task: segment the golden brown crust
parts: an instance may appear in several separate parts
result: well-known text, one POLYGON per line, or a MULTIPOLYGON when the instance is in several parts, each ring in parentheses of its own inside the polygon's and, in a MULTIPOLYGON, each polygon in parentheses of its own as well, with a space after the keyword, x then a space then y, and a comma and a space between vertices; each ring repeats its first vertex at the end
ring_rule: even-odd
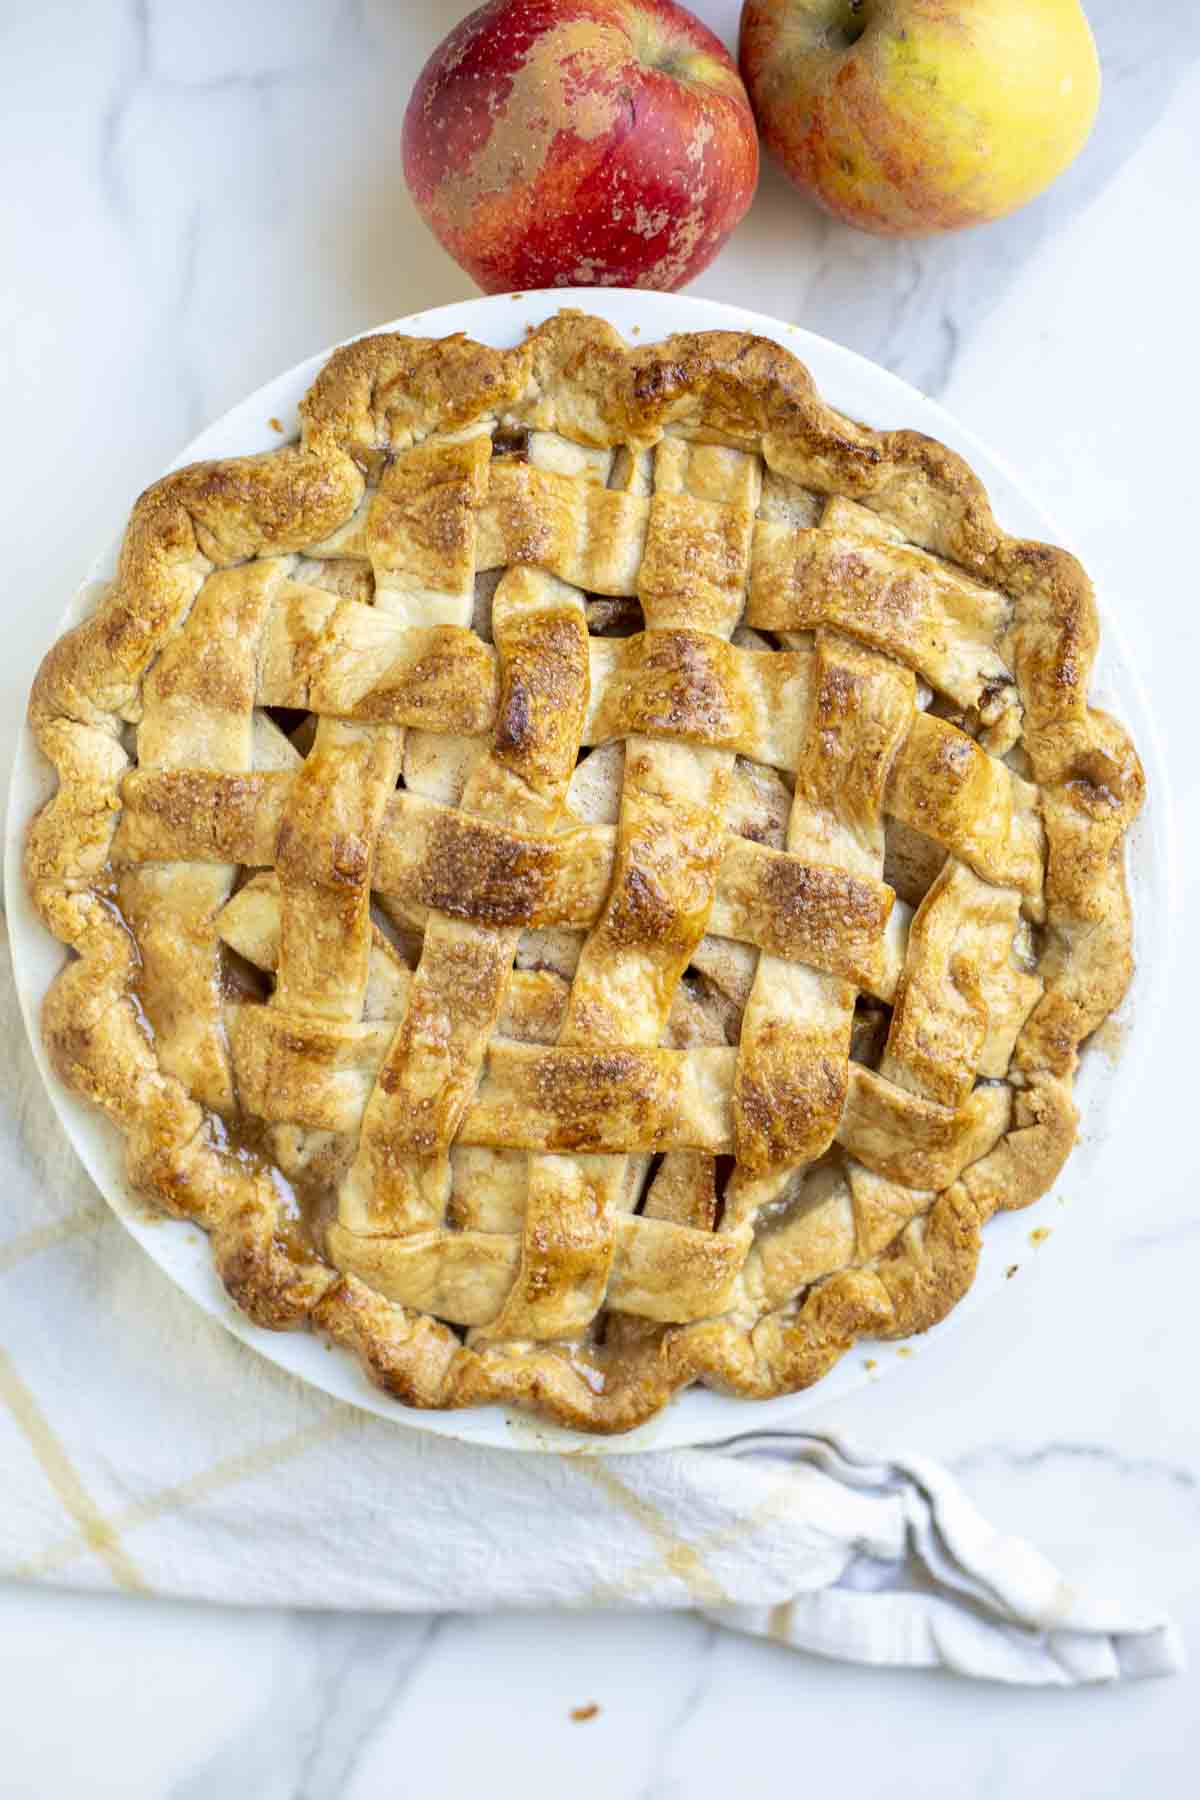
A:
POLYGON ((387 335, 336 352, 304 399, 300 447, 181 470, 140 497, 104 604, 48 653, 32 691, 30 721, 59 786, 29 831, 25 875, 42 920, 75 954, 47 993, 42 1023, 55 1070, 127 1133, 131 1179, 171 1212, 208 1228, 221 1277, 251 1317, 276 1329, 309 1323, 357 1355, 373 1381, 415 1407, 516 1403, 588 1432, 629 1430, 691 1381, 756 1398, 815 1382, 860 1335, 899 1336, 934 1324, 971 1283, 984 1220, 1047 1190, 1075 1140, 1071 1086, 1081 1044, 1123 995, 1132 963, 1121 842, 1143 796, 1142 770, 1122 727, 1087 705, 1098 631, 1089 581, 1069 554, 1003 534, 971 469, 919 433, 870 431, 825 406, 800 363, 772 343, 735 333, 694 334, 631 350, 602 322, 562 312, 512 351, 387 335), (256 1116, 346 1135, 309 1152, 346 1171, 337 1272, 287 1213, 267 1149, 231 1128, 232 1076, 256 1116), (493 737, 454 806, 394 791, 405 729, 493 737), (627 741, 621 816, 555 830, 580 744, 627 741), (733 822, 733 753, 797 774, 789 831, 733 822), (571 986, 548 967, 508 980, 521 929, 591 928, 571 986), (883 871, 885 814, 914 834, 905 860, 923 897, 903 952, 883 871), (251 704, 321 715, 304 761, 280 737, 265 765, 246 749, 251 704), (850 1059, 856 988, 896 1004, 878 1072, 850 1059), (220 942, 245 944, 278 980, 271 1006, 224 995, 220 942), (589 638, 579 588, 641 604, 645 629, 626 639, 589 638), (368 920, 372 890, 425 942, 412 974, 368 920), (489 646, 470 629, 474 570, 509 567, 489 646), (375 581, 312 586, 281 560, 300 552, 370 569, 375 581), (535 434, 530 459, 489 458, 496 423, 535 434), (1021 913, 1043 932, 1036 972, 1008 954, 1021 913), (665 1153, 638 1214, 620 1200, 652 1149, 665 1153), (740 1166, 718 1208, 711 1156, 737 1147, 740 1166), (748 598, 742 624, 815 642, 728 642, 748 598), (916 676, 945 697, 947 717, 912 708, 916 676), (610 1349, 584 1333, 608 1290, 610 1349), (229 898, 237 865, 277 869, 245 889, 229 898), (742 1013, 742 1051, 707 1032, 742 1013), (235 566, 234 597, 223 612, 213 571, 235 566), (693 957, 712 1004, 678 984, 693 957), (999 760, 1020 734, 1028 781, 999 760), (533 1149, 526 1193, 513 1171, 518 1145, 533 1149), (205 607, 242 633, 221 648, 205 607), (138 768, 122 748, 129 722, 140 724, 138 768))

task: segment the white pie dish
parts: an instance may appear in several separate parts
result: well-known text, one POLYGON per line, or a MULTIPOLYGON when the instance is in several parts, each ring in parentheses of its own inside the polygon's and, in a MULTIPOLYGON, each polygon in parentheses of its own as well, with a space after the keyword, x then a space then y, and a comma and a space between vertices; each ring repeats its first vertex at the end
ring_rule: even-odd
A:
MULTIPOLYGON (((26 734, 19 749, 10 798, 6 863, 9 914, 18 989, 38 1061, 65 1129, 89 1172, 131 1232, 180 1287, 229 1329, 280 1365, 331 1394, 408 1425, 482 1444, 511 1448, 615 1452, 711 1441, 741 1430, 794 1421, 807 1406, 843 1397, 867 1379, 868 1345, 846 1358, 813 1390, 749 1406, 702 1390, 690 1390, 638 1431, 614 1440, 586 1437, 492 1407, 471 1412, 409 1412, 370 1386, 348 1357, 330 1355, 314 1336, 265 1333, 238 1311, 215 1275, 205 1236, 196 1227, 154 1219, 125 1182, 123 1142, 118 1132, 49 1074, 37 1022, 44 991, 63 960, 62 947, 44 931, 26 900, 20 866, 25 825, 51 789, 51 776, 26 734)), ((1061 543, 1061 535, 1003 465, 941 409, 892 375, 830 342, 740 308, 666 295, 606 290, 575 290, 463 302, 381 327, 428 337, 461 331, 497 346, 514 343, 527 327, 568 302, 608 319, 628 337, 649 341, 677 330, 732 329, 773 337, 807 364, 825 396, 844 412, 877 426, 907 426, 926 431, 966 456, 988 487, 998 519, 1010 531, 1061 543)), ((1085 1128, 1057 1190, 1102 1187, 1102 1154, 1143 1059, 1134 1047, 1157 1015, 1170 960, 1170 839, 1165 789, 1150 716, 1107 613, 1092 696, 1128 724, 1148 769, 1149 802, 1130 834, 1128 856, 1135 915, 1137 978, 1119 1017, 1125 1051, 1116 1063, 1094 1048, 1085 1055, 1076 1090, 1085 1128)), ((277 447, 281 440, 272 419, 293 433, 299 399, 328 354, 326 350, 266 385, 192 442, 177 463, 277 447)), ((988 1226, 977 1283, 951 1318, 960 1321, 1005 1283, 1005 1274, 1046 1205, 1027 1214, 1000 1215, 988 1226)), ((45 643, 89 609, 90 580, 45 643)), ((90 572, 93 581, 111 573, 117 541, 90 572)))

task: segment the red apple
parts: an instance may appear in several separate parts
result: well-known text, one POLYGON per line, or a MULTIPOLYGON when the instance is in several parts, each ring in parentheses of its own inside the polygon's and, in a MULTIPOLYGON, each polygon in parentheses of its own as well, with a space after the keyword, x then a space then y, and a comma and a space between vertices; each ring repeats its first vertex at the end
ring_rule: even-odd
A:
POLYGON ((672 290, 691 280, 712 260, 751 202, 758 172, 757 136, 748 99, 731 59, 713 33, 673 0, 492 0, 461 22, 426 63, 408 104, 403 131, 404 172, 418 208, 445 248, 487 292, 565 285, 620 285, 672 290))

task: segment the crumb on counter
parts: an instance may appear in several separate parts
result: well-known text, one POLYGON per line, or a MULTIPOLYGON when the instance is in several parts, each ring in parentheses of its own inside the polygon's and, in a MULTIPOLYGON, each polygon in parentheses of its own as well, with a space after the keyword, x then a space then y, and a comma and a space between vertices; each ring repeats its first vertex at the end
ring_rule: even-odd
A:
POLYGON ((1037 1227, 1029 1232, 1029 1243, 1035 1247, 1046 1241, 1052 1233, 1052 1228, 1046 1227, 1037 1227))
POLYGON ((910 1358, 915 1355, 915 1350, 909 1346, 903 1345, 898 1348, 896 1353, 899 1357, 910 1358))
POLYGON ((285 429, 283 425, 277 417, 272 416, 268 421, 269 427, 273 430, 282 435, 285 429))
POLYGON ((597 1703, 591 1702, 586 1704, 572 1708, 569 1716, 573 1722, 586 1722, 598 1715, 600 1709, 597 1703))
POLYGON ((876 1359, 872 1358, 865 1359, 864 1366, 868 1372, 873 1372, 878 1366, 876 1359))
POLYGON ((1007 1268, 1005 1272, 1006 1279, 1011 1280, 1018 1271, 1019 1265, 1015 1263, 1007 1268))

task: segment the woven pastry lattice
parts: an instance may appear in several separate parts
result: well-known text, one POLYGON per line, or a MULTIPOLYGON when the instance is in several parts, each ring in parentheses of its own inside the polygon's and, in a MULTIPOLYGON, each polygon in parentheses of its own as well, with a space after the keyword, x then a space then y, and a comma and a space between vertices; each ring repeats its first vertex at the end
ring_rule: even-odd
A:
POLYGON ((586 1430, 628 1429, 693 1380, 752 1397, 810 1384, 860 1335, 905 1335, 940 1318, 971 1282, 982 1221, 1045 1191, 1072 1145, 1077 1050, 1124 992, 1131 960, 1121 838, 1141 799, 1142 771, 1122 728, 1087 705, 1097 632, 1087 577, 1066 552, 1005 536, 967 466, 924 436, 868 431, 822 404, 802 366, 772 343, 736 334, 699 334, 631 350, 602 322, 563 312, 512 350, 380 335, 336 353, 305 398, 301 442, 264 456, 185 469, 148 491, 133 510, 116 579, 95 613, 45 659, 30 714, 60 784, 30 833, 26 873, 43 919, 76 953, 49 992, 43 1018, 56 1068, 125 1130, 137 1186, 209 1230, 223 1280, 252 1317, 277 1328, 309 1323, 356 1352, 375 1381, 418 1406, 514 1401, 586 1430))

